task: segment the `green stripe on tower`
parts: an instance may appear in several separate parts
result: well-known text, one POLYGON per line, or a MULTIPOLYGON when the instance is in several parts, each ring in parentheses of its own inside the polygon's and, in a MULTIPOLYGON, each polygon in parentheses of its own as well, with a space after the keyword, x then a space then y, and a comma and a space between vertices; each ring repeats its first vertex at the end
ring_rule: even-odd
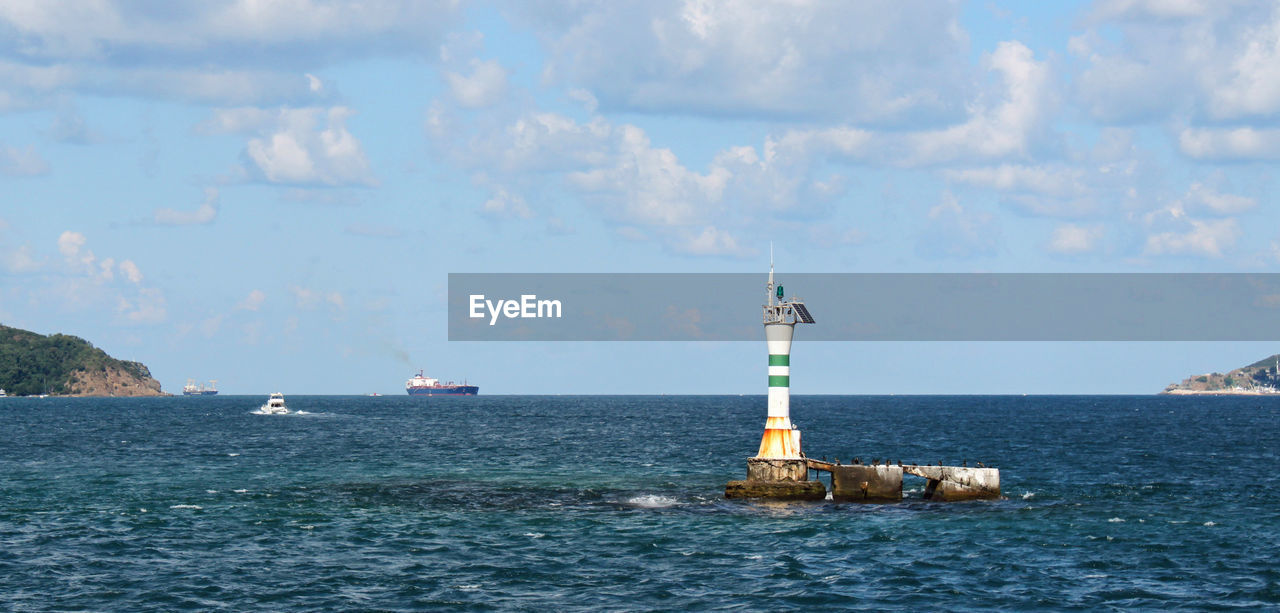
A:
POLYGON ((768 387, 789 387, 789 375, 768 375, 768 387))
POLYGON ((768 366, 789 366, 789 355, 784 355, 770 354, 768 366))

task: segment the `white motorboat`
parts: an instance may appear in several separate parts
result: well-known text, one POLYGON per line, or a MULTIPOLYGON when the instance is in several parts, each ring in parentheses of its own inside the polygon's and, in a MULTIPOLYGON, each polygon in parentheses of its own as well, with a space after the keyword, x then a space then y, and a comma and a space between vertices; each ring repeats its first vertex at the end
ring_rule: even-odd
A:
POLYGON ((258 412, 261 414, 288 414, 289 412, 286 406, 283 394, 277 392, 270 394, 267 403, 261 406, 258 412))

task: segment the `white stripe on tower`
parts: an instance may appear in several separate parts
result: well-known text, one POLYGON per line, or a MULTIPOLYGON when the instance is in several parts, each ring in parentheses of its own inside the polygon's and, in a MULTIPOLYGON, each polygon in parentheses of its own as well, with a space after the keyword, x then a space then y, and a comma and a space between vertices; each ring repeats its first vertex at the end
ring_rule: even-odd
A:
POLYGON ((777 417, 789 419, 789 360, 790 348, 794 330, 794 324, 766 324, 765 329, 769 357, 770 355, 768 398, 768 417, 772 418, 777 417), (785 356, 781 361, 772 356, 785 356), (773 364, 780 361, 786 364, 773 364))

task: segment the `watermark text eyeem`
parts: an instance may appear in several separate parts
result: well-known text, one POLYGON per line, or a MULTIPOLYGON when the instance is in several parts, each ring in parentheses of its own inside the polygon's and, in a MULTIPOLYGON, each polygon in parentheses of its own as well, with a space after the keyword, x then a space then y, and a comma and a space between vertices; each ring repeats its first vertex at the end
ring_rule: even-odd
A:
POLYGON ((494 300, 486 299, 485 294, 469 294, 469 317, 473 319, 485 318, 487 312, 490 319, 489 326, 495 325, 500 316, 507 318, 562 318, 562 305, 560 300, 539 300, 535 294, 522 294, 519 300, 498 299, 494 300))

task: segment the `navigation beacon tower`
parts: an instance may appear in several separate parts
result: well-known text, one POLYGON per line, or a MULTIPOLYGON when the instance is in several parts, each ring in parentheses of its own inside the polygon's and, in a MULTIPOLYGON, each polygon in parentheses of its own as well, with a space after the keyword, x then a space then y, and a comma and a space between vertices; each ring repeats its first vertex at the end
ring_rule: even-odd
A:
POLYGON ((814 324, 814 320, 803 302, 797 298, 785 298, 783 285, 775 285, 773 261, 771 252, 767 302, 763 307, 763 322, 768 351, 768 399, 767 416, 764 433, 755 460, 802 460, 800 434, 789 418, 789 395, 790 351, 796 323, 814 324))

